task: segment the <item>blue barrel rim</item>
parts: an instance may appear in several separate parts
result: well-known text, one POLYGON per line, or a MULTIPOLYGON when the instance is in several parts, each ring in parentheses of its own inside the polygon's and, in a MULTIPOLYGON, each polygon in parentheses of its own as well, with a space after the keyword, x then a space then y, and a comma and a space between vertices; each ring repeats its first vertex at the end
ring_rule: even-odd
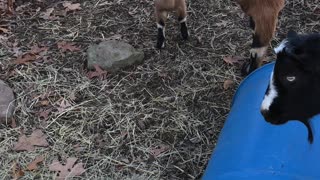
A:
MULTIPOLYGON (((274 66, 275 62, 276 61, 273 61, 271 62, 267 64, 266 64, 250 73, 249 75, 242 80, 240 84, 237 88, 238 89, 240 89, 245 83, 245 82, 253 76, 259 71, 263 70, 263 69, 268 67, 269 66, 274 66)), ((233 106, 235 98, 238 96, 238 91, 236 91, 232 99, 231 103, 231 107, 233 106)))

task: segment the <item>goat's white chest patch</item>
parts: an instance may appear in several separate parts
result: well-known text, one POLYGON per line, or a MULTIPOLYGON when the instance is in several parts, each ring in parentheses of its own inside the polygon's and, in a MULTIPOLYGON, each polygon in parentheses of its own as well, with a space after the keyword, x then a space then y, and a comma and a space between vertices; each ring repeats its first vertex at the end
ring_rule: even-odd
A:
POLYGON ((262 102, 261 109, 262 110, 269 110, 270 107, 275 98, 278 96, 278 93, 276 88, 274 84, 273 75, 273 71, 271 74, 269 86, 269 91, 265 96, 262 102))

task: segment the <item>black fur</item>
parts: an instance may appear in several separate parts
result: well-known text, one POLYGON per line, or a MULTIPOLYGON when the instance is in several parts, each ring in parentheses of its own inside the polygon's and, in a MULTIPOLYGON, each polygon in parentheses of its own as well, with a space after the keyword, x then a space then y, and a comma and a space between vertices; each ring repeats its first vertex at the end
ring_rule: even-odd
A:
POLYGON ((258 68, 259 64, 258 66, 257 57, 257 55, 254 56, 251 54, 250 58, 248 63, 244 63, 242 66, 241 71, 241 75, 244 76, 248 75, 249 74, 253 71, 258 68))
POLYGON ((259 35, 255 34, 253 34, 253 39, 251 47, 254 48, 259 48, 263 47, 259 39, 259 35))
MULTIPOLYGON (((258 57, 255 55, 254 57, 251 53, 249 63, 244 63, 241 69, 241 75, 244 76, 248 75, 249 74, 253 71, 258 68, 259 64, 258 63, 258 57)), ((252 40, 251 48, 259 48, 263 47, 259 39, 259 35, 255 34, 253 34, 253 42, 252 40)), ((252 18, 250 16, 250 21, 252 26, 254 26, 254 22, 252 18)))
POLYGON ((252 17, 250 15, 249 24, 250 22, 250 26, 252 29, 253 31, 255 28, 255 23, 252 17))
POLYGON ((165 40, 164 33, 162 28, 158 28, 157 43, 156 47, 159 49, 161 49, 163 46, 165 40))
POLYGON ((161 49, 163 47, 165 39, 164 33, 163 29, 165 25, 165 23, 161 20, 158 22, 163 28, 158 28, 157 41, 157 43, 156 48, 161 49))
MULTIPOLYGON (((262 114, 267 121, 273 124, 283 124, 291 120, 297 120, 303 123, 308 128, 308 139, 311 144, 313 141, 313 133, 309 122, 311 118, 320 113, 320 34, 299 35, 294 32, 290 31, 287 36, 287 42, 285 48, 277 54, 277 58, 274 69, 274 74, 273 79, 278 95, 273 101, 268 111, 261 111, 262 114), (295 80, 291 82, 287 80, 287 77, 295 77, 295 80)), ((268 93, 267 89, 266 93, 268 93)))
POLYGON ((183 39, 186 40, 188 39, 188 30, 186 24, 186 22, 182 22, 181 24, 180 22, 181 28, 181 34, 183 39))
POLYGON ((184 18, 185 17, 178 17, 178 21, 182 23, 180 23, 180 25, 181 35, 184 40, 187 40, 189 35, 188 32, 187 25, 186 27, 186 22, 181 22, 184 18))

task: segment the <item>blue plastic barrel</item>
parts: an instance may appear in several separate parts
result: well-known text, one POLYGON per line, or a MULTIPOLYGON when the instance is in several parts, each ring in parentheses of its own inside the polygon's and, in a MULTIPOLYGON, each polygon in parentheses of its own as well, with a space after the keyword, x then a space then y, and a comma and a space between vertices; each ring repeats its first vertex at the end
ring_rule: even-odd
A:
POLYGON ((320 123, 319 116, 314 117, 311 122, 314 134, 314 143, 310 145, 307 139, 308 134, 307 129, 300 121, 290 121, 283 125, 273 125, 266 122, 260 112, 260 106, 267 88, 271 72, 275 63, 270 63, 256 70, 243 81, 235 94, 230 112, 222 130, 215 148, 202 179, 205 180, 303 180, 320 180, 320 140, 319 136, 320 130, 320 123))

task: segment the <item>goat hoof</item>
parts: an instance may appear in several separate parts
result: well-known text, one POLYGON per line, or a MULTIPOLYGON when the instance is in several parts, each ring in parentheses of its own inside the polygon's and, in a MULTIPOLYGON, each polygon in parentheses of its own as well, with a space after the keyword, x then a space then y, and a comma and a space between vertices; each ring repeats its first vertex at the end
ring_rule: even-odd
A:
POLYGON ((182 33, 182 39, 184 40, 188 40, 189 34, 188 32, 184 32, 186 33, 182 33))
POLYGON ((162 42, 158 42, 156 46, 157 49, 161 49, 164 48, 165 44, 164 46, 164 42, 160 43, 162 42))

